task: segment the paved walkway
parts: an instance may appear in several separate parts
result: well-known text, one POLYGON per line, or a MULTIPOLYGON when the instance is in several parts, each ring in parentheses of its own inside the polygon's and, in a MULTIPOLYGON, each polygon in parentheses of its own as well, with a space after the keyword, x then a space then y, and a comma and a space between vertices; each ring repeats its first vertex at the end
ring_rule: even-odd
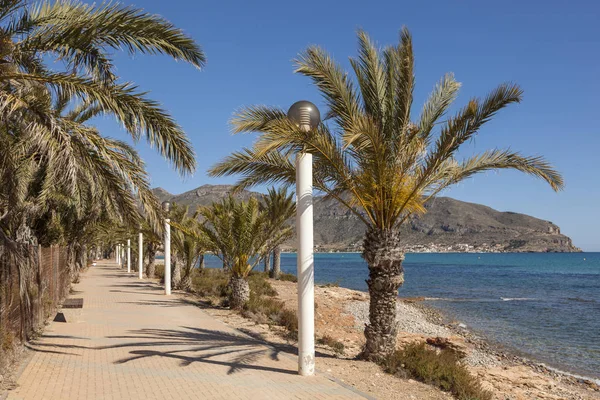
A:
POLYGON ((114 264, 106 263, 91 268, 82 278, 71 297, 84 298, 84 306, 77 321, 69 323, 53 322, 47 327, 43 336, 30 345, 33 355, 18 378, 18 388, 8 393, 8 399, 282 399, 356 399, 362 396, 321 375, 305 378, 296 375, 296 358, 276 353, 273 349, 243 335, 207 314, 180 295, 164 296, 162 288, 147 280, 140 280, 133 274, 129 275, 114 264))

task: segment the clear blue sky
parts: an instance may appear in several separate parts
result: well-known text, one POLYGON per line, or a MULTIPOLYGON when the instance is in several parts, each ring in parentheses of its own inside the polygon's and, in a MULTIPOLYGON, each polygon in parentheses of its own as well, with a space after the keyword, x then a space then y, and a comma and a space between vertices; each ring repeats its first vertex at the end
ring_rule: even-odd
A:
MULTIPOLYGON (((347 57, 356 54, 356 29, 362 27, 381 45, 396 43, 400 27, 406 25, 413 33, 416 61, 415 116, 435 83, 445 72, 451 72, 464 84, 457 104, 462 106, 471 96, 482 95, 503 81, 518 82, 525 91, 524 102, 508 108, 482 130, 466 152, 508 147, 533 155, 544 155, 565 175, 566 191, 556 194, 545 183, 517 173, 507 172, 480 175, 448 191, 446 195, 462 200, 484 204, 499 210, 521 212, 554 222, 583 249, 600 251, 600 131, 600 3, 596 1, 514 1, 494 2, 472 1, 305 1, 299 2, 267 1, 225 1, 221 2, 134 0, 135 5, 164 16, 193 36, 204 48, 209 62, 203 72, 164 57, 117 57, 118 72, 124 79, 135 81, 173 114, 192 139, 198 157, 198 170, 194 176, 183 180, 143 142, 138 147, 148 166, 153 186, 160 186, 173 193, 180 193, 207 183, 232 183, 233 179, 210 179, 205 174, 207 168, 233 151, 253 142, 253 136, 231 136, 228 121, 233 111, 243 105, 264 104, 287 107, 300 98, 320 103, 319 95, 306 78, 294 75, 291 60, 309 44, 319 44, 347 67, 347 57)), ((98 122, 105 134, 122 138, 124 134, 116 124, 103 120, 98 122)))

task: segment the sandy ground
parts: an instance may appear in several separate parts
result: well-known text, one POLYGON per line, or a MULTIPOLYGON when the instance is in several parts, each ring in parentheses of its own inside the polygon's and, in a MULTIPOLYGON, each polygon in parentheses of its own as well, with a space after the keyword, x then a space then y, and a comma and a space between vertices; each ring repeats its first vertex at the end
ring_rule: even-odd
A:
MULTIPOLYGON (((492 349, 486 343, 467 332, 442 323, 438 313, 416 303, 398 301, 399 344, 436 337, 448 338, 454 346, 467 354, 465 361, 472 373, 480 378, 486 388, 493 392, 496 399, 509 400, 534 399, 600 399, 600 388, 592 382, 581 381, 570 376, 556 373, 539 364, 492 349)), ((317 345, 317 369, 322 373, 328 374, 378 399, 452 399, 450 395, 439 390, 411 379, 402 379, 386 374, 375 364, 354 359, 364 343, 363 330, 368 314, 368 294, 339 287, 317 287, 315 291, 316 306, 315 315, 316 338, 329 336, 343 343, 345 347, 344 355, 337 355, 327 346, 317 345)), ((280 328, 254 322, 226 309, 203 306, 211 314, 243 332, 285 349, 291 353, 296 352, 296 343, 285 338, 280 328)), ((278 297, 291 309, 297 309, 297 298, 296 283, 272 281, 272 285, 279 293, 278 297)))

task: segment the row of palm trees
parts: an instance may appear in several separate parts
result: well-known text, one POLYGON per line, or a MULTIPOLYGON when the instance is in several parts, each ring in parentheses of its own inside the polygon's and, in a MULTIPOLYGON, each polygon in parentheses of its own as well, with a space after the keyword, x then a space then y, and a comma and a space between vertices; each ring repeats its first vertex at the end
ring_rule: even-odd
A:
POLYGON ((295 213, 295 201, 285 188, 276 189, 272 188, 261 198, 252 197, 246 201, 238 200, 231 195, 209 206, 200 206, 191 217, 188 207, 174 206, 170 215, 172 226, 176 228, 172 236, 172 279, 173 287, 183 289, 191 289, 191 270, 200 263, 206 252, 214 253, 222 260, 223 269, 231 273, 229 282, 230 296, 229 300, 231 308, 240 308, 248 301, 250 294, 248 279, 250 272, 264 259, 273 254, 274 264, 270 277, 279 278, 281 246, 284 242, 293 236, 293 227, 288 223, 295 213))
MULTIPOLYGON (((120 140, 105 137, 90 123, 95 116, 113 115, 135 142, 143 137, 183 175, 192 173, 196 165, 194 152, 186 135, 169 114, 130 82, 121 82, 115 72, 111 51, 124 49, 129 53, 163 54, 201 68, 206 56, 194 41, 163 18, 111 2, 98 6, 69 1, 30 3, 23 0, 0 0, 0 207, 0 238, 2 250, 17 260, 22 244, 36 241, 42 244, 66 243, 74 270, 83 265, 90 246, 102 240, 107 246, 123 240, 128 234, 122 226, 136 226, 141 222, 149 235, 160 235, 161 216, 157 200, 150 191, 144 164, 133 147, 120 140)), ((308 132, 291 123, 283 109, 255 105, 238 111, 232 121, 235 133, 256 132, 261 134, 253 146, 234 153, 209 170, 213 176, 240 175, 238 189, 261 184, 295 184, 294 160, 301 151, 314 154, 314 188, 344 205, 367 226, 362 253, 369 267, 370 322, 365 331, 364 358, 378 359, 394 350, 396 339, 396 297, 403 280, 403 256, 399 227, 413 216, 425 212, 425 204, 443 190, 480 172, 512 168, 545 180, 555 191, 563 187, 562 177, 541 157, 527 157, 508 149, 494 149, 467 158, 458 153, 500 109, 522 100, 522 90, 515 84, 502 84, 482 99, 474 98, 451 116, 446 115, 457 96, 460 86, 449 73, 437 84, 417 117, 413 116, 414 64, 412 38, 407 29, 401 31, 399 43, 380 50, 362 30, 358 35, 358 57, 350 59, 353 78, 320 47, 310 47, 296 59, 296 72, 309 77, 320 92, 328 109, 326 121, 308 132)), ((267 253, 276 252, 291 230, 283 226, 290 217, 269 215, 255 198, 243 203, 228 199, 199 212, 193 223, 182 217, 174 237, 183 269, 182 286, 189 284, 187 271, 200 260, 194 256, 208 250, 217 253, 232 273, 232 304, 238 305, 247 297, 247 274, 267 253), (280 233, 269 232, 266 226, 281 217, 280 233)))
POLYGON ((196 166, 194 150, 183 130, 161 106, 130 82, 121 81, 117 75, 112 52, 124 51, 130 54, 162 54, 200 68, 205 64, 205 55, 196 42, 163 18, 132 7, 111 3, 94 6, 75 1, 33 2, 22 0, 0 0, 0 255, 4 269, 9 261, 18 267, 23 305, 30 304, 27 278, 33 263, 28 256, 28 244, 65 245, 68 251, 68 264, 73 278, 85 264, 93 246, 104 240, 114 243, 125 238, 124 226, 136 225, 143 218, 154 231, 160 227, 161 216, 159 202, 151 192, 145 166, 135 149, 122 140, 104 136, 93 124, 94 117, 109 116, 114 117, 134 143, 143 138, 183 175, 192 173, 196 166))

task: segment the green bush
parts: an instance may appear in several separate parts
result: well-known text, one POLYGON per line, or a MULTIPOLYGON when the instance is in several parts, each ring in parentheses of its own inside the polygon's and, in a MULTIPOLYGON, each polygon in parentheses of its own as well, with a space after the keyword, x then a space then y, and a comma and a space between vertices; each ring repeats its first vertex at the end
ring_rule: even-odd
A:
POLYGON ((470 374, 466 367, 459 363, 459 357, 451 350, 445 349, 440 351, 430 348, 424 343, 407 345, 404 349, 395 351, 382 362, 382 366, 385 372, 404 377, 410 376, 425 383, 433 385, 451 393, 459 400, 492 400, 492 394, 483 389, 478 379, 470 374))
POLYGON ((326 335, 321 338, 317 339, 317 343, 320 344, 328 346, 333 349, 335 353, 339 354, 343 354, 345 350, 345 348, 344 344, 336 340, 330 336, 326 335))

